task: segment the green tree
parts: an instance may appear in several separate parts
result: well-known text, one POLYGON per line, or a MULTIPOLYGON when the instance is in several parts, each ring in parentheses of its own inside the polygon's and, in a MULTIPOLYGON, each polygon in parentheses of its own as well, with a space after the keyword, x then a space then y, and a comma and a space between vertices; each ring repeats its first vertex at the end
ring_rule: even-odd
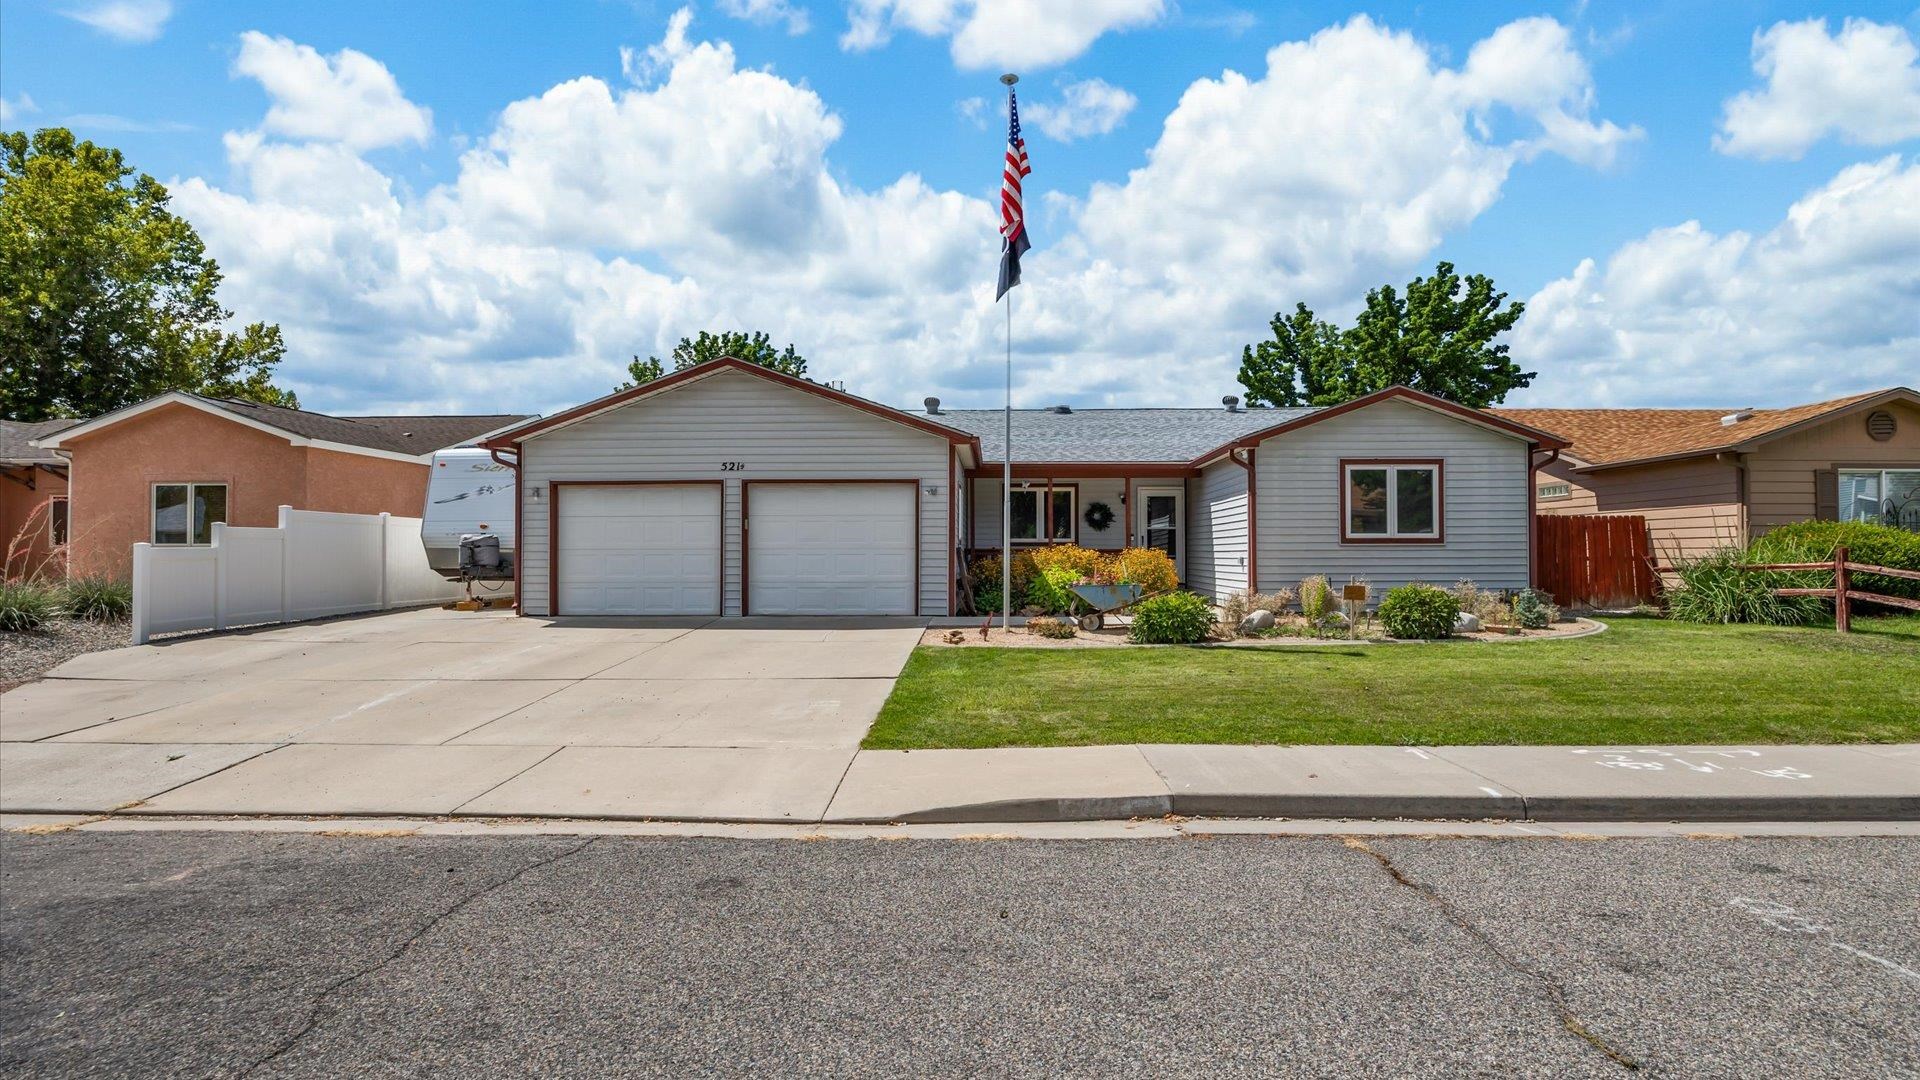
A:
POLYGON ((168 212, 169 194, 159 182, 126 166, 119 151, 80 140, 61 127, 35 132, 0 132, 0 415, 22 420, 95 415, 165 392, 179 390, 293 406, 295 395, 273 386, 270 374, 285 352, 278 326, 257 322, 233 332, 224 328, 232 315, 216 298, 223 277, 189 222, 168 212))
MULTIPOLYGON (((728 356, 797 377, 805 377, 807 362, 790 343, 782 350, 776 350, 766 332, 747 333, 736 331, 725 331, 717 334, 702 330, 692 339, 682 337, 672 352, 673 369, 678 372, 705 362, 728 356)), ((629 364, 630 381, 619 388, 625 389, 657 379, 665 373, 665 365, 658 357, 649 356, 644 362, 637 357, 629 364)))
POLYGON ((1271 323, 1273 338, 1244 347, 1238 380, 1246 388, 1248 403, 1286 406, 1338 404, 1394 385, 1403 385, 1476 408, 1495 404, 1536 377, 1508 359, 1508 346, 1493 341, 1517 322, 1524 310, 1523 302, 1511 302, 1483 275, 1458 276, 1452 263, 1440 262, 1431 278, 1416 278, 1407 285, 1404 297, 1389 285, 1371 291, 1353 326, 1344 330, 1319 318, 1302 302, 1291 315, 1277 312, 1271 323))

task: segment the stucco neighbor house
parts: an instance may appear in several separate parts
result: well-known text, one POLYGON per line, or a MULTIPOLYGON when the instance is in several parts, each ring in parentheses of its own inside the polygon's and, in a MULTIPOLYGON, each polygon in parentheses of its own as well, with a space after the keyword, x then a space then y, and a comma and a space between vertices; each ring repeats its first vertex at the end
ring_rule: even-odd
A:
POLYGON ((67 508, 68 470, 66 461, 52 452, 32 445, 34 439, 52 435, 79 422, 71 418, 32 422, 0 420, 0 562, 0 576, 37 577, 46 570, 51 553, 66 541, 68 530, 67 508))
MULTIPOLYGON (((518 471, 518 593, 523 613, 535 615, 947 614, 955 609, 957 577, 967 558, 999 547, 1004 414, 1000 410, 898 409, 729 358, 717 360, 503 431, 481 442, 518 471)), ((1470 577, 1492 588, 1525 588, 1531 577, 1534 466, 1564 441, 1527 425, 1399 387, 1320 409, 1025 409, 1014 412, 1012 533, 1015 546, 1070 542, 1108 550, 1136 544, 1167 550, 1188 586, 1217 599, 1250 585, 1271 590, 1314 573, 1366 577, 1375 587, 1470 577)))
POLYGON ((200 545, 210 543, 213 523, 268 527, 275 525, 281 504, 304 510, 419 516, 423 511, 431 454, 528 418, 522 415, 424 416, 340 416, 176 392, 158 396, 35 439, 35 445, 66 460, 70 468, 70 573, 130 577, 132 544, 200 545))
POLYGON ((1524 424, 1551 429, 1571 441, 1556 461, 1542 466, 1537 505, 1542 514, 1630 514, 1646 516, 1656 555, 1664 560, 1744 543, 1778 525, 1805 520, 1874 520, 1920 531, 1920 393, 1905 387, 1895 387, 1828 401, 1776 409, 1492 409, 1491 413, 1524 424))

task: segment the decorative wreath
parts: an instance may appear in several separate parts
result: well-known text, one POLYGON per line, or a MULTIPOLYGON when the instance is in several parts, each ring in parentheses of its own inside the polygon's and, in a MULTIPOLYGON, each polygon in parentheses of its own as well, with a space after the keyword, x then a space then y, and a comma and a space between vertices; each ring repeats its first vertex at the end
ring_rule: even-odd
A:
POLYGON ((1114 522, 1115 515, 1112 509, 1104 502, 1095 501, 1090 503, 1086 508, 1083 517, 1086 524, 1092 531, 1104 531, 1114 522))

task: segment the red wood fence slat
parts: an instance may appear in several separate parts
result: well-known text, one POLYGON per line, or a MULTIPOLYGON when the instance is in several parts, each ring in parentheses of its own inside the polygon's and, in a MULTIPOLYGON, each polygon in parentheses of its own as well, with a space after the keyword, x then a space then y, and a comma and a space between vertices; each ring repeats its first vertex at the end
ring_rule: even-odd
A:
POLYGON ((1535 518, 1536 556, 1536 587, 1553 594, 1556 603, 1564 607, 1625 607, 1654 600, 1657 584, 1650 558, 1651 545, 1645 517, 1630 515, 1541 515, 1535 518))

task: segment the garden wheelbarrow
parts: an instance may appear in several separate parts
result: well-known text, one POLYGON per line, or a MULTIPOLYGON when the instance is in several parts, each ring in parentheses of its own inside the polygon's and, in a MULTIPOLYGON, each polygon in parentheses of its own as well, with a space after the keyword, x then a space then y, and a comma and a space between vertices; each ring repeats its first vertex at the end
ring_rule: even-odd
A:
POLYGON ((1150 597, 1140 585, 1131 583, 1107 584, 1079 583, 1069 588, 1079 600, 1094 610, 1078 616, 1078 624, 1081 629, 1091 632, 1100 631, 1105 625, 1105 616, 1121 612, 1150 597))

